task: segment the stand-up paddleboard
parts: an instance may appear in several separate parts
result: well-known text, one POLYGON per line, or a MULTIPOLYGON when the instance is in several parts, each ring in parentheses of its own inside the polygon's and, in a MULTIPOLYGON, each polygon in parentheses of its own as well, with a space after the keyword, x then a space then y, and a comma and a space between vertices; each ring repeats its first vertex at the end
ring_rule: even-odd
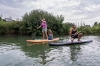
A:
POLYGON ((43 39, 39 40, 25 40, 28 42, 37 43, 48 42, 52 42, 60 40, 58 39, 60 38, 55 38, 51 40, 45 40, 47 39, 41 40, 43 39))
POLYGON ((73 42, 69 41, 65 41, 53 43, 53 42, 48 44, 51 46, 61 46, 65 45, 78 44, 89 43, 93 41, 94 40, 83 40, 85 41, 81 41, 79 42, 77 41, 73 42))

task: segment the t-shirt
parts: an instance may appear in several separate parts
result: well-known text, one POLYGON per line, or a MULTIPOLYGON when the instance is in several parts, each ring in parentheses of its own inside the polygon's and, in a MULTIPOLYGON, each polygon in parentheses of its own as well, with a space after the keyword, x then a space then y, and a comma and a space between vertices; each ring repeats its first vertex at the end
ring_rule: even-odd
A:
POLYGON ((46 21, 43 21, 41 24, 42 29, 43 28, 47 28, 47 24, 46 21))

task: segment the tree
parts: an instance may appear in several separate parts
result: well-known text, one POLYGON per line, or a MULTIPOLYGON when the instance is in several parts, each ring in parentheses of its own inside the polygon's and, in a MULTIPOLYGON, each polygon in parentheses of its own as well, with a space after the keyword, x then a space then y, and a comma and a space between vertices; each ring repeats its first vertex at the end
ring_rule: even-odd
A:
MULTIPOLYGON (((63 26, 62 23, 64 21, 64 17, 62 15, 58 16, 57 17, 51 14, 46 11, 40 10, 41 9, 38 9, 34 10, 30 11, 32 12, 26 13, 25 13, 23 17, 23 21, 26 22, 27 26, 27 28, 30 28, 30 30, 33 34, 34 33, 36 32, 36 28, 40 25, 41 21, 40 19, 45 18, 47 22, 48 28, 53 30, 54 33, 59 34, 61 33, 61 30, 63 26)), ((41 33, 40 30, 39 31, 38 29, 37 34, 41 35, 39 34, 41 33)))
POLYGON ((0 22, 2 20, 1 16, 0 18, 0 22))
POLYGON ((96 22, 95 21, 94 26, 99 24, 96 22))

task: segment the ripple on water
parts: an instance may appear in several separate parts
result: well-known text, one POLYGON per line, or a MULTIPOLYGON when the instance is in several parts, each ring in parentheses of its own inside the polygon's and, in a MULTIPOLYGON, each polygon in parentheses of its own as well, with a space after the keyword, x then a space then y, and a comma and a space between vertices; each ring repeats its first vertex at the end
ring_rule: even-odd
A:
POLYGON ((84 36, 82 39, 82 40, 87 39, 91 39, 94 41, 91 43, 89 43, 81 45, 77 45, 61 46, 54 46, 56 47, 47 46, 39 44, 37 45, 28 46, 19 42, 17 43, 10 43, 4 42, 0 43, 0 65, 3 66, 100 66, 100 36, 84 36))

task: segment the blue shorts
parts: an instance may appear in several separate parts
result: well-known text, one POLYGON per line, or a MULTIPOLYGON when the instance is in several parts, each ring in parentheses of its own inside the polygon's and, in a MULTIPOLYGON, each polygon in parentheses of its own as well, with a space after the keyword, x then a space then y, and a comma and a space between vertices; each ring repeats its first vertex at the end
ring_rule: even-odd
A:
POLYGON ((50 34, 48 37, 48 40, 52 40, 53 39, 53 35, 50 34))

